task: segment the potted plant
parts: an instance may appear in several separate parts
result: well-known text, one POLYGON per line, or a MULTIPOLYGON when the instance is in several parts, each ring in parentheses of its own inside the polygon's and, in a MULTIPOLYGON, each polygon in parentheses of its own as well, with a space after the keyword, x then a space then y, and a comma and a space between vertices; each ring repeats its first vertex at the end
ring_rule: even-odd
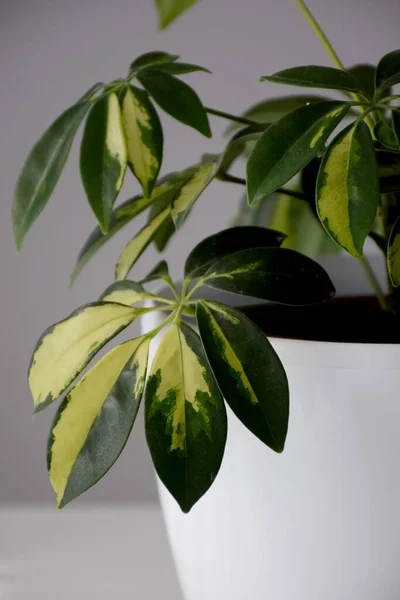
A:
MULTIPOLYGON (((179 76, 206 69, 159 50, 135 58, 126 77, 94 85, 53 123, 32 149, 17 181, 13 207, 13 223, 17 250, 52 194, 80 124, 85 121, 80 158, 83 186, 98 223, 80 252, 71 280, 111 237, 149 207, 149 221, 129 242, 117 259, 114 282, 96 299, 44 331, 33 353, 28 376, 36 413, 63 396, 50 432, 47 455, 50 480, 60 509, 99 481, 117 460, 132 430, 143 397, 146 435, 154 466, 164 486, 161 499, 187 599, 260 597, 260 589, 279 599, 324 597, 330 599, 391 597, 398 591, 396 518, 399 488, 396 477, 400 410, 396 395, 400 358, 397 310, 400 275, 400 104, 391 88, 400 82, 400 50, 386 55, 376 65, 345 69, 302 0, 298 1, 337 64, 334 68, 301 65, 261 78, 265 81, 340 92, 341 100, 304 95, 264 103, 238 117, 204 106, 196 93, 179 76), (138 282, 127 277, 151 241, 162 251, 172 235, 180 229, 205 188, 215 179, 246 185, 248 205, 241 210, 234 226, 204 239, 188 254, 181 286, 172 281, 165 260, 138 282), (362 262, 377 297, 334 300, 334 283, 319 263, 295 249, 291 222, 281 218, 283 232, 257 220, 276 200, 277 192, 301 207, 294 231, 319 242, 314 252, 330 243, 362 262), (159 178, 163 151, 162 127, 155 104, 180 122, 211 138, 209 114, 240 124, 221 153, 205 155, 198 164, 159 178), (389 290, 383 291, 362 250, 369 235, 386 256, 389 290), (140 316, 144 322, 142 335, 113 347, 77 380, 101 349, 140 316), (115 204, 129 166, 143 192, 121 204, 115 204), (231 173, 232 163, 244 154, 247 160, 245 181, 231 173), (273 122, 264 118, 278 105, 283 115, 273 122), (290 434, 283 454, 289 423, 289 387, 291 398, 290 434), (154 291, 153 282, 161 282, 169 292, 154 291)), ((180 12, 167 3, 164 24, 180 12)), ((275 224, 285 205, 280 198, 272 219, 275 224)))

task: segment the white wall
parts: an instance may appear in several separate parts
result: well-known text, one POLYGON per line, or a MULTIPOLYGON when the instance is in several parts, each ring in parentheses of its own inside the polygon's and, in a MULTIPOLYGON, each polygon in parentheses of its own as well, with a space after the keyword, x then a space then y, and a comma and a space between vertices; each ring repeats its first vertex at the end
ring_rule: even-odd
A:
MULTIPOLYGON (((70 313, 77 305, 96 299, 104 287, 111 282, 115 259, 130 235, 127 230, 115 240, 88 267, 72 292, 67 289, 68 277, 79 249, 94 224, 94 219, 86 202, 78 174, 78 146, 74 147, 71 158, 48 208, 29 235, 22 255, 16 256, 11 235, 10 210, 13 186, 25 155, 38 136, 61 111, 73 102, 94 82, 110 80, 125 74, 131 60, 140 53, 153 49, 163 49, 213 69, 215 75, 195 74, 189 78, 207 105, 237 113, 255 101, 284 91, 269 84, 258 83, 258 76, 297 64, 330 63, 292 0, 204 0, 165 32, 158 32, 152 0, 2 0, 0 11, 0 182, 2 193, 0 228, 1 307, 0 318, 1 343, 0 458, 0 502, 53 501, 45 466, 46 437, 53 412, 51 408, 32 422, 30 397, 26 381, 26 373, 31 351, 37 338, 46 326, 70 313)), ((344 62, 349 65, 361 60, 375 62, 383 54, 399 45, 400 4, 393 0, 338 0, 334 2, 310 0, 310 6, 323 24, 344 62)), ((119 462, 99 486, 87 493, 83 501, 121 500, 144 501, 156 499, 154 481, 140 419, 132 438, 119 462)), ((189 222, 168 248, 167 254, 174 276, 179 277, 185 254, 202 237, 223 227, 234 210, 240 191, 234 186, 214 184, 200 201, 189 222)), ((204 152, 219 151, 223 124, 213 119, 214 138, 209 140, 165 117, 166 149, 164 172, 181 168, 196 160, 204 152)), ((152 267, 158 257, 152 248, 142 259, 135 272, 138 276, 152 267)), ((129 178, 120 198, 125 199, 139 189, 133 179, 129 178)))

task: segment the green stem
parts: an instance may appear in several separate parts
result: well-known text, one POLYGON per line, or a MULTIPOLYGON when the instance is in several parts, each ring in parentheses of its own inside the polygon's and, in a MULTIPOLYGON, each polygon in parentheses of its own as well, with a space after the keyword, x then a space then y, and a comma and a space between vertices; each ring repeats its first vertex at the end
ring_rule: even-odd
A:
POLYGON ((147 333, 146 336, 148 338, 153 338, 170 322, 174 319, 176 312, 171 312, 166 319, 163 320, 160 325, 147 333))
POLYGON ((329 54, 334 64, 340 69, 344 70, 344 66, 340 59, 326 35, 317 21, 303 0, 296 0, 300 8, 304 14, 329 54))
POLYGON ((197 281, 197 282, 186 296, 185 299, 185 303, 192 299, 193 296, 197 290, 201 288, 204 284, 205 280, 205 278, 202 278, 197 281))
POLYGON ((258 122, 253 120, 238 116, 232 114, 208 107, 205 107, 206 112, 212 115, 220 117, 224 119, 233 121, 242 124, 249 126, 254 126, 259 127, 263 125, 258 122))
POLYGON ((388 307, 385 296, 367 258, 363 255, 360 259, 361 264, 362 264, 368 279, 383 311, 384 310, 388 310, 388 307))
POLYGON ((170 276, 168 275, 167 274, 164 278, 164 280, 171 290, 176 299, 176 300, 180 301, 181 297, 181 295, 179 291, 173 282, 170 276))
MULTIPOLYGON (((217 177, 222 181, 233 183, 245 186, 247 181, 243 178, 237 177, 228 173, 222 173, 217 177)), ((300 200, 308 200, 306 194, 299 192, 294 191, 286 188, 278 188, 276 191, 277 193, 285 195, 296 198, 300 200)))

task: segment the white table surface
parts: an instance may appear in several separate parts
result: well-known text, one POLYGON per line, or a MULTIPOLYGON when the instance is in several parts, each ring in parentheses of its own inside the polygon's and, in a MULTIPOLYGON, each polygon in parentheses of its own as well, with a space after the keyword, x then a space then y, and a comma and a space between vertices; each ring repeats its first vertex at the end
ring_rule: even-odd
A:
POLYGON ((183 600, 169 548, 160 510, 156 505, 136 508, 122 505, 82 508, 68 507, 59 512, 54 506, 42 507, 23 506, 15 508, 0 505, 0 600, 16 599, 37 600, 98 600, 129 599, 140 600, 183 600))

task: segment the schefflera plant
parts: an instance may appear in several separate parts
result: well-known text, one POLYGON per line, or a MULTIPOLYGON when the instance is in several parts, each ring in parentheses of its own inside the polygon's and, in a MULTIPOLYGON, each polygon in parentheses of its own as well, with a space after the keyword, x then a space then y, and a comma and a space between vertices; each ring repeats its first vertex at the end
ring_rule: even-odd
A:
POLYGON ((208 300, 202 291, 208 287, 269 301, 300 306, 327 301, 335 292, 327 274, 317 263, 295 251, 280 247, 285 237, 277 231, 259 227, 239 227, 225 230, 201 241, 186 259, 182 289, 178 290, 171 280, 166 262, 162 261, 140 283, 125 279, 109 285, 98 301, 81 307, 66 319, 57 323, 44 332, 33 354, 29 375, 29 384, 34 398, 35 412, 39 412, 67 391, 58 409, 51 429, 48 446, 48 468, 51 482, 60 508, 93 486, 112 466, 122 451, 132 430, 143 394, 145 398, 145 424, 146 436, 156 472, 186 513, 213 483, 222 462, 227 434, 227 418, 224 400, 248 429, 275 452, 283 452, 288 427, 289 407, 288 383, 283 365, 264 333, 242 312, 225 304, 208 300), (162 310, 164 318, 159 326, 142 336, 126 341, 110 350, 79 380, 74 381, 104 345, 141 315, 162 310), (169 296, 158 296, 145 288, 146 284, 159 279, 172 289, 169 296), (149 344, 159 332, 165 329, 165 334, 159 342, 152 364, 148 369, 149 344))
POLYGON ((374 80, 367 83, 354 71, 310 65, 288 69, 262 78, 276 83, 340 91, 344 99, 297 97, 298 106, 273 123, 255 119, 254 109, 239 117, 204 106, 194 90, 177 77, 205 68, 178 61, 178 57, 160 51, 143 54, 133 62, 126 78, 94 86, 75 104, 61 115, 33 148, 17 182, 13 208, 13 224, 17 248, 48 201, 62 171, 79 125, 86 119, 81 148, 81 171, 83 186, 98 223, 79 254, 72 281, 107 240, 149 207, 148 222, 127 244, 117 261, 114 282, 95 303, 85 305, 43 333, 32 357, 29 378, 36 413, 64 395, 49 436, 48 468, 60 508, 97 482, 115 462, 126 443, 144 394, 146 435, 157 473, 186 512, 210 487, 221 465, 227 432, 224 399, 247 428, 274 451, 283 451, 288 425, 289 402, 287 381, 283 366, 265 335, 239 310, 208 300, 201 290, 210 287, 271 302, 302 306, 329 300, 335 291, 329 277, 316 262, 285 246, 287 241, 281 232, 263 227, 235 227, 203 240, 187 258, 181 291, 175 286, 163 261, 141 282, 127 279, 131 270, 151 241, 162 251, 170 238, 184 223, 199 197, 213 179, 246 185, 249 205, 258 207, 271 201, 276 193, 308 202, 328 236, 341 248, 363 261, 383 308, 388 304, 361 252, 369 234, 386 254, 391 286, 400 285, 400 227, 398 197, 400 190, 400 151, 399 98, 389 90, 400 82, 400 51, 385 55, 373 70, 374 80), (162 127, 154 103, 179 121, 210 137, 209 114, 233 120, 243 126, 220 153, 205 155, 197 164, 159 179, 163 149, 162 127), (167 315, 159 327, 147 334, 118 345, 77 381, 96 353, 138 317, 156 309, 167 315), (143 193, 115 206, 128 166, 141 185, 143 193), (233 163, 250 149, 245 181, 230 173, 233 163), (147 366, 149 344, 163 328, 167 328, 149 371, 147 366), (172 296, 159 296, 147 288, 156 279, 170 287, 172 296), (302 192, 283 187, 300 174, 302 192), (343 129, 343 118, 354 119, 343 129))

